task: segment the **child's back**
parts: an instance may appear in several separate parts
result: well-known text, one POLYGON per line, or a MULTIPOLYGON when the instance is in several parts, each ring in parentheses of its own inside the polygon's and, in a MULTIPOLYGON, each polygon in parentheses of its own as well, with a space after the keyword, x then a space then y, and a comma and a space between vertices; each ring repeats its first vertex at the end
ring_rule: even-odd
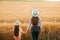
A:
POLYGON ((14 40, 20 40, 19 31, 19 22, 20 24, 19 20, 15 22, 14 29, 14 40))

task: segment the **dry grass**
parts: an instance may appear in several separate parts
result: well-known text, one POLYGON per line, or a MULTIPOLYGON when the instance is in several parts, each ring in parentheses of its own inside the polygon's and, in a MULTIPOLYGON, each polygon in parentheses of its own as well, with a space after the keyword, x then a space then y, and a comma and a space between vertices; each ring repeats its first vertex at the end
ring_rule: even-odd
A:
MULTIPOLYGON (((41 34, 40 32, 39 40, 60 40, 60 23, 58 22, 43 22, 42 25, 43 23, 42 27, 41 34)), ((9 24, 8 23, 6 28, 5 26, 3 27, 4 26, 0 24, 0 39, 3 40, 13 40, 13 31, 8 32, 6 31, 12 30, 12 27, 14 26, 12 26, 9 24)), ((31 32, 29 31, 25 34, 22 33, 22 40, 31 40, 32 39, 31 34, 31 32)), ((28 24, 21 24, 22 29, 25 31, 26 31, 27 25, 28 24)))
MULTIPOLYGON (((41 11, 41 15, 40 15, 42 19, 42 28, 39 38, 39 40, 60 40, 60 2, 50 2, 52 3, 48 2, 8 2, 0 1, 0 10, 1 8, 0 13, 0 40, 13 40, 13 31, 8 31, 13 29, 13 22, 18 19, 22 22, 21 23, 20 25, 24 31, 26 31, 27 25, 28 22, 31 17, 31 15, 29 14, 33 8, 36 8, 41 10, 40 13, 41 11), (23 6, 23 4, 24 4, 24 5, 23 6), (26 19, 26 20, 25 21, 25 19, 26 19)), ((31 34, 31 32, 29 31, 25 34, 22 33, 22 40, 31 40, 32 39, 31 34)))

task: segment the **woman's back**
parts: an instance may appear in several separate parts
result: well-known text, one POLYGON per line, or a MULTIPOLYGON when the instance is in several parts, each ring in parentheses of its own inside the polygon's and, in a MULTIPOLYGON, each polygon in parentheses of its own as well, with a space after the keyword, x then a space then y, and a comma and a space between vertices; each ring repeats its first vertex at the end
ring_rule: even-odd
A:
POLYGON ((37 26, 38 24, 38 19, 40 18, 36 17, 32 17, 31 22, 33 26, 37 26))

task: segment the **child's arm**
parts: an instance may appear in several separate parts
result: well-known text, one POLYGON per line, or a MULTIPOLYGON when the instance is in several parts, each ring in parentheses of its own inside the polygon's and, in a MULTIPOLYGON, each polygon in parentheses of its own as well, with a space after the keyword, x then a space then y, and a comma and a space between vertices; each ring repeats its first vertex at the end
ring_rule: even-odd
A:
POLYGON ((27 32, 23 31, 21 27, 20 26, 20 32, 25 33, 27 32))
POLYGON ((22 29, 20 26, 20 32, 25 33, 22 29))
POLYGON ((26 33, 24 30, 22 33, 26 33))
POLYGON ((19 31, 22 32, 22 28, 20 27, 19 26, 19 31))

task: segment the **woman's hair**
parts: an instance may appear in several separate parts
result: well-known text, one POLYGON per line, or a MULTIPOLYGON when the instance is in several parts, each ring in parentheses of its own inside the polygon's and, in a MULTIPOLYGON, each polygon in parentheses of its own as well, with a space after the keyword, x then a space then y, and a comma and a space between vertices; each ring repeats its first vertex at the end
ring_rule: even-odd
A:
POLYGON ((36 17, 32 17, 31 22, 33 26, 37 26, 38 24, 38 19, 40 18, 36 17))
POLYGON ((15 25, 14 30, 14 36, 17 36, 15 37, 19 36, 19 25, 15 25))

